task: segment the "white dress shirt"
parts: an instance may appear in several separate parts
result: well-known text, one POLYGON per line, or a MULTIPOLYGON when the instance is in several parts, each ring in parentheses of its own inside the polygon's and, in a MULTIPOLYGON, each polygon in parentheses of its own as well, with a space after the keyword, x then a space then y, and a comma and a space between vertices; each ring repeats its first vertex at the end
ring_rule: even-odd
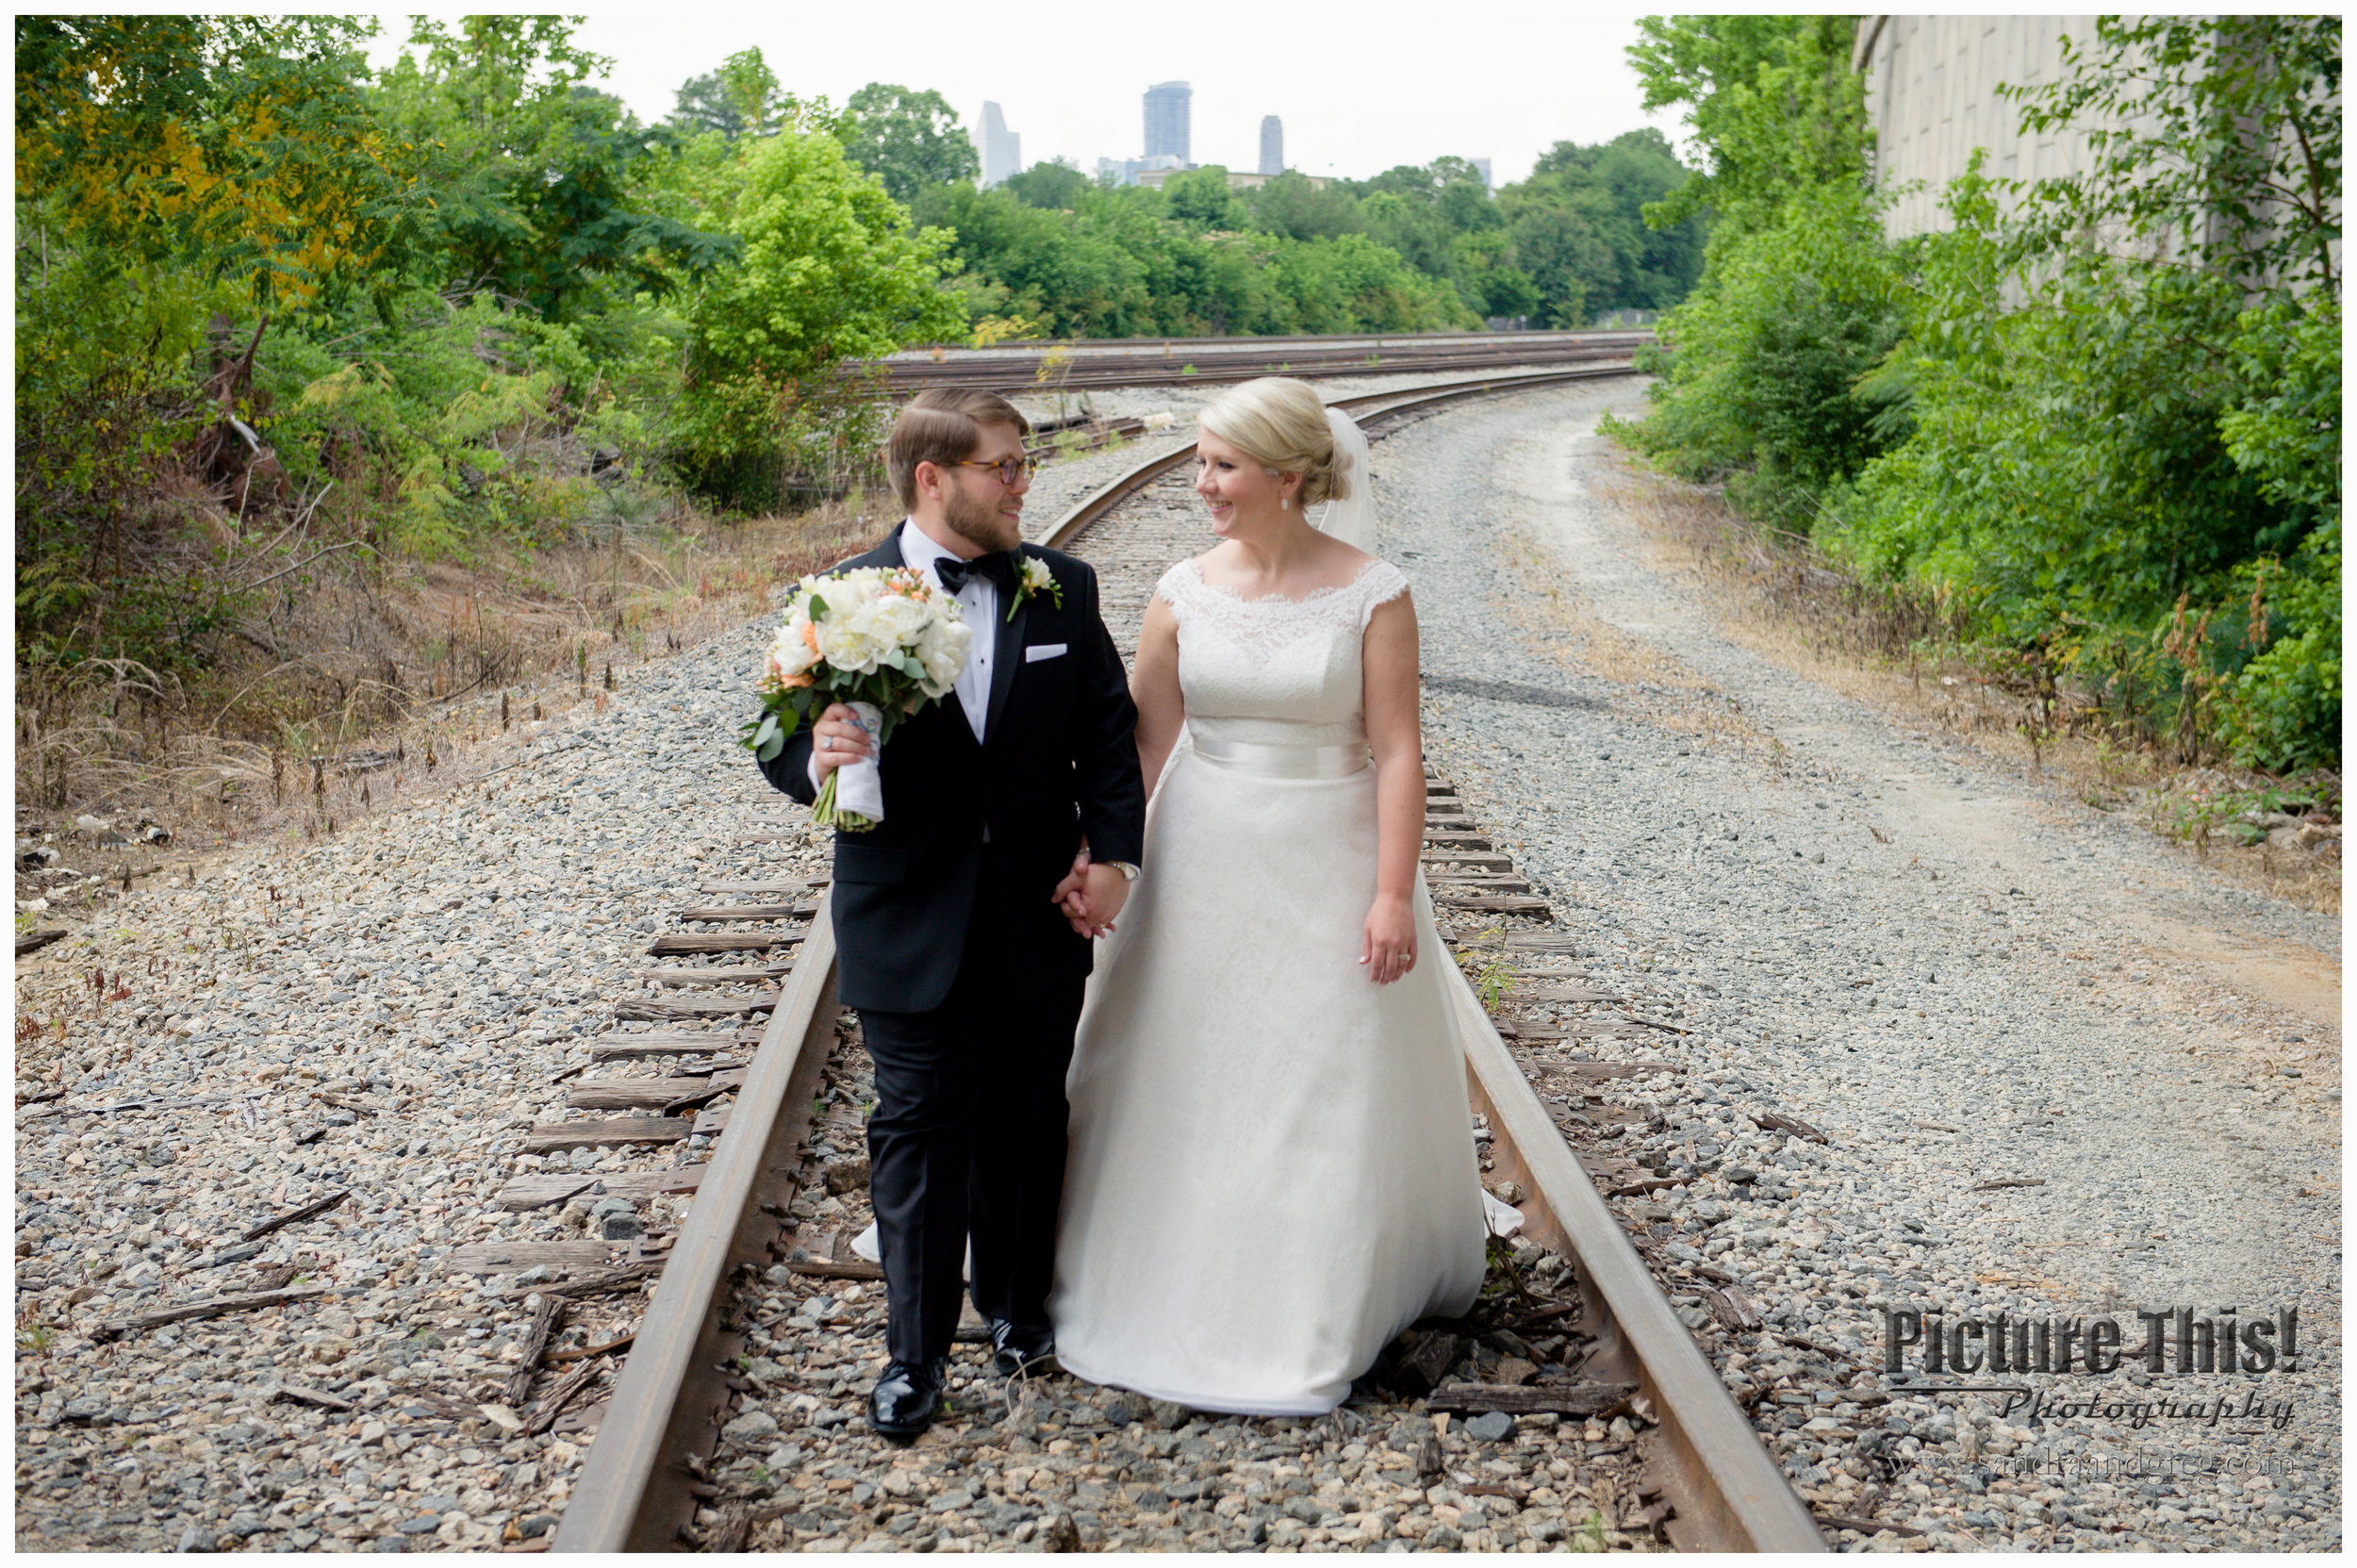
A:
MULTIPOLYGON (((966 663, 952 686, 979 743, 984 736, 1000 605, 996 584, 980 574, 971 575, 955 597, 964 609, 964 623, 974 630, 966 663)), ((909 519, 899 532, 903 563, 921 573, 936 590, 941 586, 935 562, 954 556, 909 519)))
MULTIPOLYGON (((964 609, 964 623, 975 630, 966 662, 952 685, 978 743, 985 734, 999 603, 997 587, 987 578, 975 573, 954 597, 964 609)), ((937 591, 942 586, 934 562, 952 555, 909 519, 899 532, 903 564, 921 574, 937 591)), ((815 751, 808 770, 814 789, 821 783, 815 751)))

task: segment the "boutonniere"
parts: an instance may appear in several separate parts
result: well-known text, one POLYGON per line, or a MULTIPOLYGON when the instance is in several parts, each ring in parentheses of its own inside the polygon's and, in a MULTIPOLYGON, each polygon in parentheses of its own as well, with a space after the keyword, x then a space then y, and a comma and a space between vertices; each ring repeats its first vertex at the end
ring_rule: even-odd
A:
POLYGON ((1013 601, 1009 607, 1007 619, 1012 619, 1017 608, 1036 595, 1045 592, 1058 609, 1062 608, 1062 586, 1054 579, 1045 561, 1035 557, 1019 557, 1013 601))

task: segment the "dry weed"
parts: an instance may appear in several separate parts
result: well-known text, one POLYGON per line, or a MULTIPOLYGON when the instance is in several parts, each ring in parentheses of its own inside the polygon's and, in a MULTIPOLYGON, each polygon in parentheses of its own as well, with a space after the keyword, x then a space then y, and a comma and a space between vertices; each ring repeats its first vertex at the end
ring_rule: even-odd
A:
POLYGON ((19 670, 15 771, 18 835, 60 854, 55 867, 18 865, 17 900, 47 901, 33 920, 48 925, 142 876, 189 870, 203 854, 260 837, 319 834, 406 800, 469 787, 513 757, 517 732, 586 703, 601 710, 631 668, 733 628, 766 607, 772 588, 867 547, 880 528, 839 503, 811 513, 724 524, 688 517, 540 551, 488 553, 469 563, 342 568, 239 631, 252 657, 181 677, 121 659, 91 659, 64 672, 19 670), (149 823, 171 836, 151 842, 149 823))

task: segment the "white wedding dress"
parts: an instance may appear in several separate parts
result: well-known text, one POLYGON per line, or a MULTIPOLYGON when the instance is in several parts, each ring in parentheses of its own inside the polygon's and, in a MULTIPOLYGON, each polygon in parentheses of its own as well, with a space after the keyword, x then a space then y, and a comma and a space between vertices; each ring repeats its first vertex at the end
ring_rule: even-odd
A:
POLYGON ((1187 728, 1148 809, 1145 874, 1096 959, 1069 1081, 1072 1135, 1050 1311, 1060 1362, 1072 1374, 1207 1411, 1317 1414, 1338 1406, 1389 1339, 1424 1315, 1460 1315, 1479 1292, 1487 1232, 1448 966, 1421 875, 1416 887, 1417 966, 1393 985, 1375 986, 1358 961, 1376 879, 1376 792, 1363 721, 1360 643, 1372 611, 1409 586, 1396 568, 1376 559, 1353 583, 1297 601, 1249 601, 1206 585, 1193 560, 1170 569, 1156 590, 1176 615, 1187 728))

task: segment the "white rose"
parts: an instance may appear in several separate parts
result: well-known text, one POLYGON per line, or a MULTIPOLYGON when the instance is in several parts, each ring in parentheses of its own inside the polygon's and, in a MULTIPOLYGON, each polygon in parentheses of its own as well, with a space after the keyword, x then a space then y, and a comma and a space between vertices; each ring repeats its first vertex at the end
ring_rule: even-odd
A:
POLYGON ((806 670, 817 656, 805 640, 806 617, 791 617, 780 627, 766 658, 770 674, 783 678, 799 674, 806 670))
POLYGON ((830 604, 830 614, 816 625, 820 652, 829 665, 839 671, 865 673, 873 670, 882 649, 867 631, 868 613, 866 604, 849 602, 841 606, 830 604))
POLYGON ((897 595, 886 595, 874 602, 869 620, 872 635, 893 647, 912 646, 934 618, 925 603, 897 595))
POLYGON ((928 696, 937 697, 950 689, 966 662, 973 635, 972 628, 957 622, 935 622, 917 642, 916 655, 926 673, 923 686, 928 696))

